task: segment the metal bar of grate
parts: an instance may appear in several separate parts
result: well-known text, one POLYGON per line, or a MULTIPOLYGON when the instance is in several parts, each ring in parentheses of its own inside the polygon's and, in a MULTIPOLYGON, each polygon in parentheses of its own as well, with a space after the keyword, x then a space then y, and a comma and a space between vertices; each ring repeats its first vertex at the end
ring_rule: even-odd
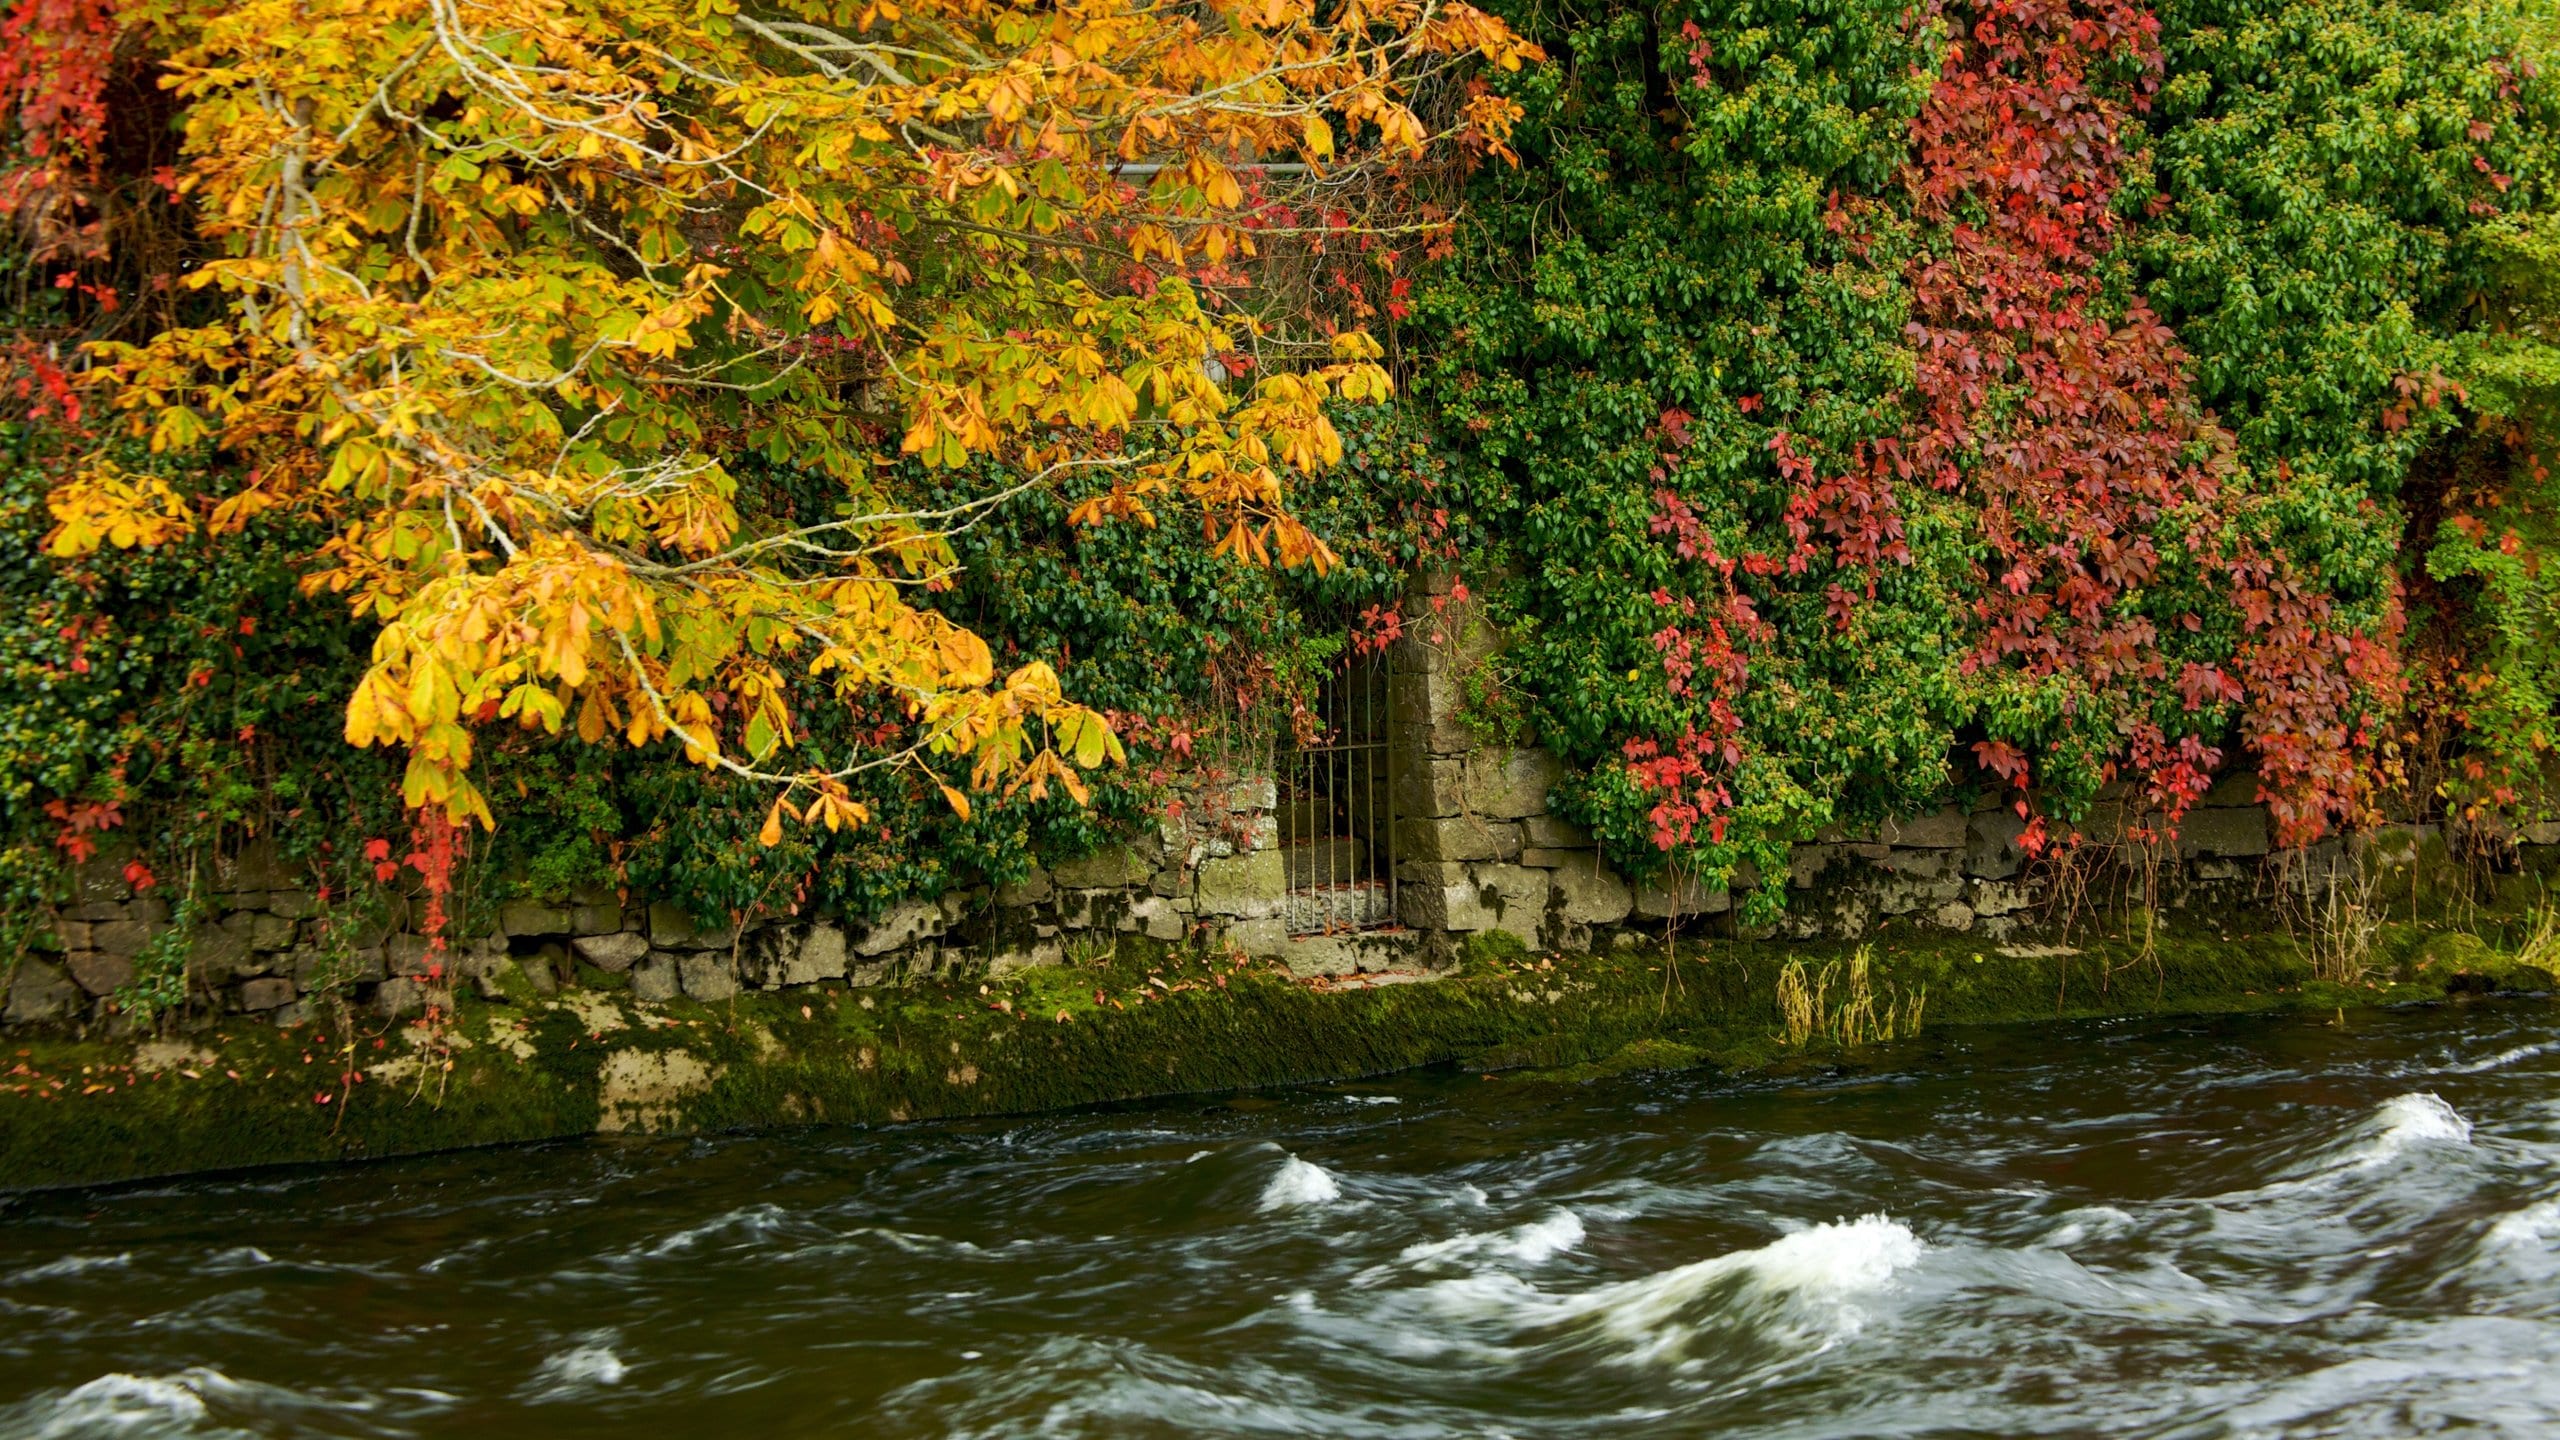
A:
POLYGON ((1295 734, 1281 736, 1278 773, 1282 852, 1288 875, 1287 928, 1293 936, 1372 929, 1396 923, 1396 873, 1387 672, 1383 657, 1347 657, 1318 691, 1313 739, 1302 743, 1295 734))

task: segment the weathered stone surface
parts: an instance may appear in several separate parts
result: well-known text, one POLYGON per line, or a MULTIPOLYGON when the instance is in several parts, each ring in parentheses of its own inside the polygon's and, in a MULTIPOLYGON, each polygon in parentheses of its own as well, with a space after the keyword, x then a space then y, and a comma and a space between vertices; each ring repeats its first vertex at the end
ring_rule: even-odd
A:
POLYGON ((1278 805, 1276 779, 1270 775, 1239 779, 1228 789, 1227 804, 1232 810, 1273 810, 1278 805))
POLYGON ((1468 813, 1499 819, 1516 819, 1545 812, 1550 789, 1563 777, 1562 765, 1549 752, 1537 748, 1480 751, 1468 758, 1465 781, 1465 800, 1468 813))
POLYGON ((1187 928, 1186 918, 1162 897, 1148 896, 1133 901, 1122 913, 1118 928, 1142 932, 1151 939, 1173 941, 1182 938, 1187 928))
POLYGON ((30 956, 21 958, 9 983, 5 1012, 1 1012, 10 1023, 40 1023, 68 1019, 82 1007, 85 998, 80 987, 56 964, 30 956))
POLYGON ((2272 847, 2267 817, 2263 809, 2198 809, 2190 812, 2180 825, 2178 840, 2180 853, 2185 856, 2250 857, 2267 855, 2272 847))
POLYGON ((108 921, 95 924, 91 934, 92 945, 108 953, 125 957, 137 955, 164 927, 137 921, 108 921))
POLYGON ((653 1133, 677 1127, 684 1100, 709 1088, 718 1077, 720 1068, 687 1051, 645 1052, 622 1050, 610 1054, 598 1076, 598 1134, 653 1133))
POLYGON ((1594 845, 1592 837, 1580 827, 1551 814, 1539 814, 1526 817, 1523 821, 1524 843, 1529 846, 1558 849, 1588 848, 1594 845))
POLYGON ((1396 823, 1397 854, 1403 859, 1453 861, 1487 861, 1516 859, 1522 850, 1521 829, 1517 823, 1463 816, 1454 818, 1402 819, 1396 823))
POLYGON ((1198 868, 1193 895, 1199 913, 1254 918, 1275 914, 1286 891, 1286 872, 1281 856, 1275 849, 1204 861, 1198 868))
POLYGON ((601 903, 581 903, 570 908, 571 931, 579 936, 597 935, 616 931, 621 928, 623 917, 621 906, 609 900, 601 903))
POLYGON ((1939 928, 1954 931, 1970 930, 1975 922, 1975 912, 1961 901, 1948 901, 1935 908, 1931 913, 1931 923, 1939 928))
POLYGON ((572 934, 575 930, 574 918, 568 908, 527 900, 507 902, 499 908, 500 927, 509 935, 515 937, 556 936, 572 934))
POLYGON ((1239 919, 1228 927, 1224 936, 1227 942, 1247 955, 1258 957, 1274 956, 1282 953, 1290 942, 1287 926, 1280 918, 1239 919))
POLYGON ((1489 864, 1472 867, 1471 874, 1481 893, 1492 898, 1496 914, 1494 928, 1513 934, 1531 948, 1541 945, 1551 886, 1549 871, 1509 864, 1489 864))
POLYGON ((1128 845, 1114 844, 1083 857, 1054 866, 1052 877, 1057 886, 1067 889, 1101 889, 1143 884, 1153 872, 1153 862, 1128 845))
POLYGON ((1478 744, 1474 730, 1463 720, 1464 688, 1453 673, 1444 672, 1390 675, 1390 712, 1397 717, 1398 742, 1416 751, 1434 755, 1465 754, 1478 744))
POLYGON ((1055 894, 1055 884, 1048 870, 1035 866, 1022 882, 998 887, 995 893, 995 904, 1008 908, 1022 908, 1046 902, 1055 894))
POLYGON ((1789 858, 1789 887, 1796 889, 1810 889, 1841 853, 1841 846, 1822 843, 1805 843, 1792 847, 1789 858))
POLYGON ((393 977, 376 985, 373 1001, 375 1011, 385 1017, 394 1018, 423 1012, 431 1000, 444 994, 442 988, 411 977, 393 977))
POLYGON ((241 1008, 246 1011, 259 1012, 273 1010, 293 1002, 296 997, 295 988, 289 980, 278 978, 261 978, 246 982, 239 991, 241 1008))
POLYGON ((1595 853, 1589 850, 1575 849, 1553 849, 1534 846, 1525 846, 1516 858, 1517 863, 1536 868, 1554 869, 1572 864, 1595 853))
POLYGON ((265 908, 271 913, 289 920, 305 919, 319 911, 319 904, 315 895, 301 890, 284 889, 268 892, 265 908))
POLYGON ((383 948, 385 962, 391 976, 417 978, 429 976, 431 967, 439 963, 432 956, 425 936, 400 934, 390 937, 383 948))
POLYGON ((2560 845, 2560 822, 2545 821, 2531 824, 2523 828, 2521 839, 2523 843, 2535 845, 2560 845))
POLYGON ((1950 873, 1941 875, 1883 875, 1864 888, 1881 914, 1902 915, 1929 910, 1940 904, 1960 899, 1965 891, 1965 880, 1950 873))
POLYGON ((215 985, 224 984, 242 974, 255 973, 265 966, 250 948, 247 925, 234 926, 227 921, 222 924, 196 927, 189 941, 189 963, 196 973, 215 985))
POLYGON ((2033 902, 2029 889, 2024 884, 1998 879, 1985 879, 1972 886, 1971 907, 1979 916, 2005 916, 2028 908, 2033 902))
POLYGON ((1621 878, 1600 864, 1595 852, 1583 851, 1572 861, 1551 871, 1559 917, 1567 923, 1583 925, 1613 925, 1627 917, 1633 905, 1632 892, 1621 878))
POLYGON ((676 997, 681 983, 680 958, 676 951, 653 951, 634 964, 631 970, 631 992, 634 998, 647 1003, 663 1003, 676 997))
MULTIPOLYGON (((676 960, 682 992, 696 1000, 714 1002, 730 999, 740 991, 738 978, 725 952, 700 951, 682 953, 676 960)), ((839 973, 841 973, 841 956, 839 952, 839 973)))
MULTIPOLYGON (((648 909, 647 925, 651 946, 662 949, 728 949, 735 945, 739 933, 734 925, 711 929, 702 929, 682 907, 664 901, 651 904, 648 909)), ((509 934, 521 933, 508 926, 509 934)))
POLYGON ((272 842, 264 838, 248 841, 234 856, 215 858, 212 876, 215 886, 225 891, 268 890, 291 887, 297 878, 291 866, 282 860, 272 842))
POLYGON ((906 901, 895 906, 877 919, 858 927, 851 947, 864 957, 875 956, 942 934, 947 927, 949 916, 938 904, 922 901, 906 901))
POLYGON ((1461 877, 1450 880, 1407 880, 1399 885, 1397 896, 1398 912, 1404 924, 1421 931, 1470 932, 1493 928, 1500 920, 1498 909, 1470 878, 1461 877))
POLYGON ((1927 815, 1886 821, 1878 838, 1888 846, 1918 849, 1956 849, 1966 844, 1967 812, 1951 807, 1927 815))
POLYGON ((1397 815, 1418 819, 1461 815, 1465 806, 1465 759, 1416 755, 1403 758, 1393 773, 1392 796, 1397 815))
POLYGON ((571 942, 571 948, 580 959, 610 973, 625 973, 648 952, 650 946, 647 937, 631 931, 579 936, 571 942))
POLYGON ((2198 808, 2253 808, 2259 804, 2259 777, 2253 771, 2235 770, 2220 776, 2198 801, 2198 808))
POLYGON ((1063 963, 1064 948, 1062 943, 1052 938, 1009 947, 997 951, 989 958, 988 971, 990 978, 1000 978, 1035 968, 1054 967, 1063 963))
POLYGON ((1955 850, 1938 848, 1896 848, 1888 849, 1885 856, 1872 863, 1881 871, 1908 879, 1933 880, 1951 877, 1957 874, 1959 855, 1955 850))
POLYGON ((130 981, 135 973, 131 958, 94 951, 76 951, 66 957, 65 968, 70 977, 90 996, 104 996, 130 981))
POLYGON ((1397 919, 1388 888, 1382 884, 1364 884, 1291 891, 1284 899, 1281 917, 1292 935, 1359 929, 1389 923, 1397 919))
POLYGON ((1977 878, 1999 880, 2015 876, 2023 866, 2025 857, 2015 844, 2026 828, 2026 822, 2009 808, 1975 813, 1969 817, 1962 873, 1977 878))
POLYGON ((1720 885, 1710 887, 1693 878, 1683 877, 1675 889, 1658 881, 1649 880, 1638 885, 1634 892, 1634 913, 1647 919, 1664 919, 1679 916, 1721 913, 1732 908, 1731 889, 1720 885))

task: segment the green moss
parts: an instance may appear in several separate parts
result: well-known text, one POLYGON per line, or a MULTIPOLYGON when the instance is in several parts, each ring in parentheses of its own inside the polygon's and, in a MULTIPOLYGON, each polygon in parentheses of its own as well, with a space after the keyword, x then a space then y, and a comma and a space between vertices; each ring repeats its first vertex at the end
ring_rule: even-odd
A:
MULTIPOLYGON (((508 1004, 466 998, 449 1024, 450 1052, 424 1047, 340 1099, 335 1056, 313 1031, 281 1033, 248 1020, 197 1040, 204 1057, 137 1071, 133 1040, 46 1040, 26 1045, 31 1090, 0 1090, 0 1186, 60 1185, 270 1163, 371 1157, 661 1125, 702 1130, 807 1122, 867 1123, 1050 1110, 1107 1101, 1353 1078, 1441 1063, 1569 1081, 1640 1068, 1786 1069, 1839 1062, 1836 1044, 1786 1045, 1777 1000, 1778 975, 1794 959, 1816 973, 1852 948, 1683 940, 1674 953, 1652 948, 1533 961, 1519 948, 1478 942, 1452 977, 1426 984, 1311 988, 1272 970, 1156 944, 1129 944, 1080 966, 1042 968, 987 982, 947 980, 873 991, 835 985, 646 1009, 619 992, 540 1001, 507 986, 508 1004), (662 1070, 699 1080, 662 1094, 627 1087, 662 1070)), ((2039 950, 1929 933, 1890 934, 1871 943, 1873 985, 1880 995, 1925 992, 1924 1029, 2093 1016, 2343 1008, 2552 987, 2552 978, 2477 939, 2409 931, 2384 935, 2401 959, 2370 986, 2317 985, 2296 945, 2281 937, 2220 942, 2162 934, 2148 950, 2121 939, 2039 950)), ((410 1051, 411 1028, 368 1023, 357 1058, 375 1068, 410 1051)))

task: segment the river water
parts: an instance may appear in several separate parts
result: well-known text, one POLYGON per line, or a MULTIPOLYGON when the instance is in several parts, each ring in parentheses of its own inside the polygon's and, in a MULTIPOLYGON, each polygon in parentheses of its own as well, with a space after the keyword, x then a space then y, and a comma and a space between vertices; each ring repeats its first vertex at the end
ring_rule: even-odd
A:
POLYGON ((543 1147, 20 1198, 0 1205, 0 1437, 435 1436, 1509 1436, 2560 1436, 2560 1009, 2515 1005, 2312 1021, 2151 1022, 1931 1035, 1859 1073, 1761 1082, 1663 1074, 1572 1085, 1451 1074, 1008 1122, 543 1147))

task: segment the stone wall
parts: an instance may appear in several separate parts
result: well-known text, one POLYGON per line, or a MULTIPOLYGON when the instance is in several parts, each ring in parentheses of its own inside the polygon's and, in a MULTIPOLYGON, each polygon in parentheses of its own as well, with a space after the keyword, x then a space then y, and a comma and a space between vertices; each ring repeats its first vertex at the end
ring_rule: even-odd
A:
MULTIPOLYGON (((1194 776, 1148 832, 1006 886, 905 902, 876 917, 779 916, 708 930, 674 906, 598 889, 557 900, 461 907, 478 920, 440 961, 410 924, 407 903, 369 922, 335 912, 259 845, 225 862, 214 879, 211 916, 187 942, 193 1020, 248 1014, 298 1024, 332 996, 385 1016, 419 1012, 456 984, 499 997, 518 985, 546 995, 574 986, 627 990, 636 998, 706 1000, 827 983, 874 987, 938 975, 995 975, 1089 958, 1126 937, 1267 958, 1299 976, 1418 978, 1447 968, 1471 937, 1499 934, 1531 950, 1593 951, 1631 932, 1738 933, 1732 895, 1722 887, 1630 883, 1604 864, 1590 837, 1547 809, 1562 767, 1542 750, 1486 742, 1463 720, 1467 671, 1487 653, 1486 636, 1462 626, 1454 636, 1398 641, 1389 656, 1396 925, 1325 933, 1333 897, 1289 888, 1313 870, 1283 845, 1277 788, 1267 774, 1194 776)), ((1789 906, 1772 939, 1855 939, 1898 924, 2003 939, 2051 920, 2048 911, 2128 898, 2057 891, 2055 878, 2018 850, 2019 818, 1987 803, 1891 822, 1872 835, 1829 834, 1793 850, 1789 906)), ((2317 888, 2349 855, 2337 842, 2278 857, 2250 775, 2226 776, 2183 823, 2174 855, 2115 848, 2117 883, 2138 872, 2145 902, 2229 914, 2317 888)), ((61 949, 29 955, 10 977, 0 1018, 14 1025, 112 1022, 109 996, 133 977, 135 957, 172 923, 166 900, 128 890, 119 863, 103 857, 82 867, 78 895, 55 926, 61 949)), ((2414 862, 2428 833, 2404 827, 2358 841, 2386 863, 2414 862)), ((2544 827, 2514 840, 2560 860, 2560 827, 2544 827)), ((2111 799, 2091 823, 2101 841, 2125 829, 2111 799)))

